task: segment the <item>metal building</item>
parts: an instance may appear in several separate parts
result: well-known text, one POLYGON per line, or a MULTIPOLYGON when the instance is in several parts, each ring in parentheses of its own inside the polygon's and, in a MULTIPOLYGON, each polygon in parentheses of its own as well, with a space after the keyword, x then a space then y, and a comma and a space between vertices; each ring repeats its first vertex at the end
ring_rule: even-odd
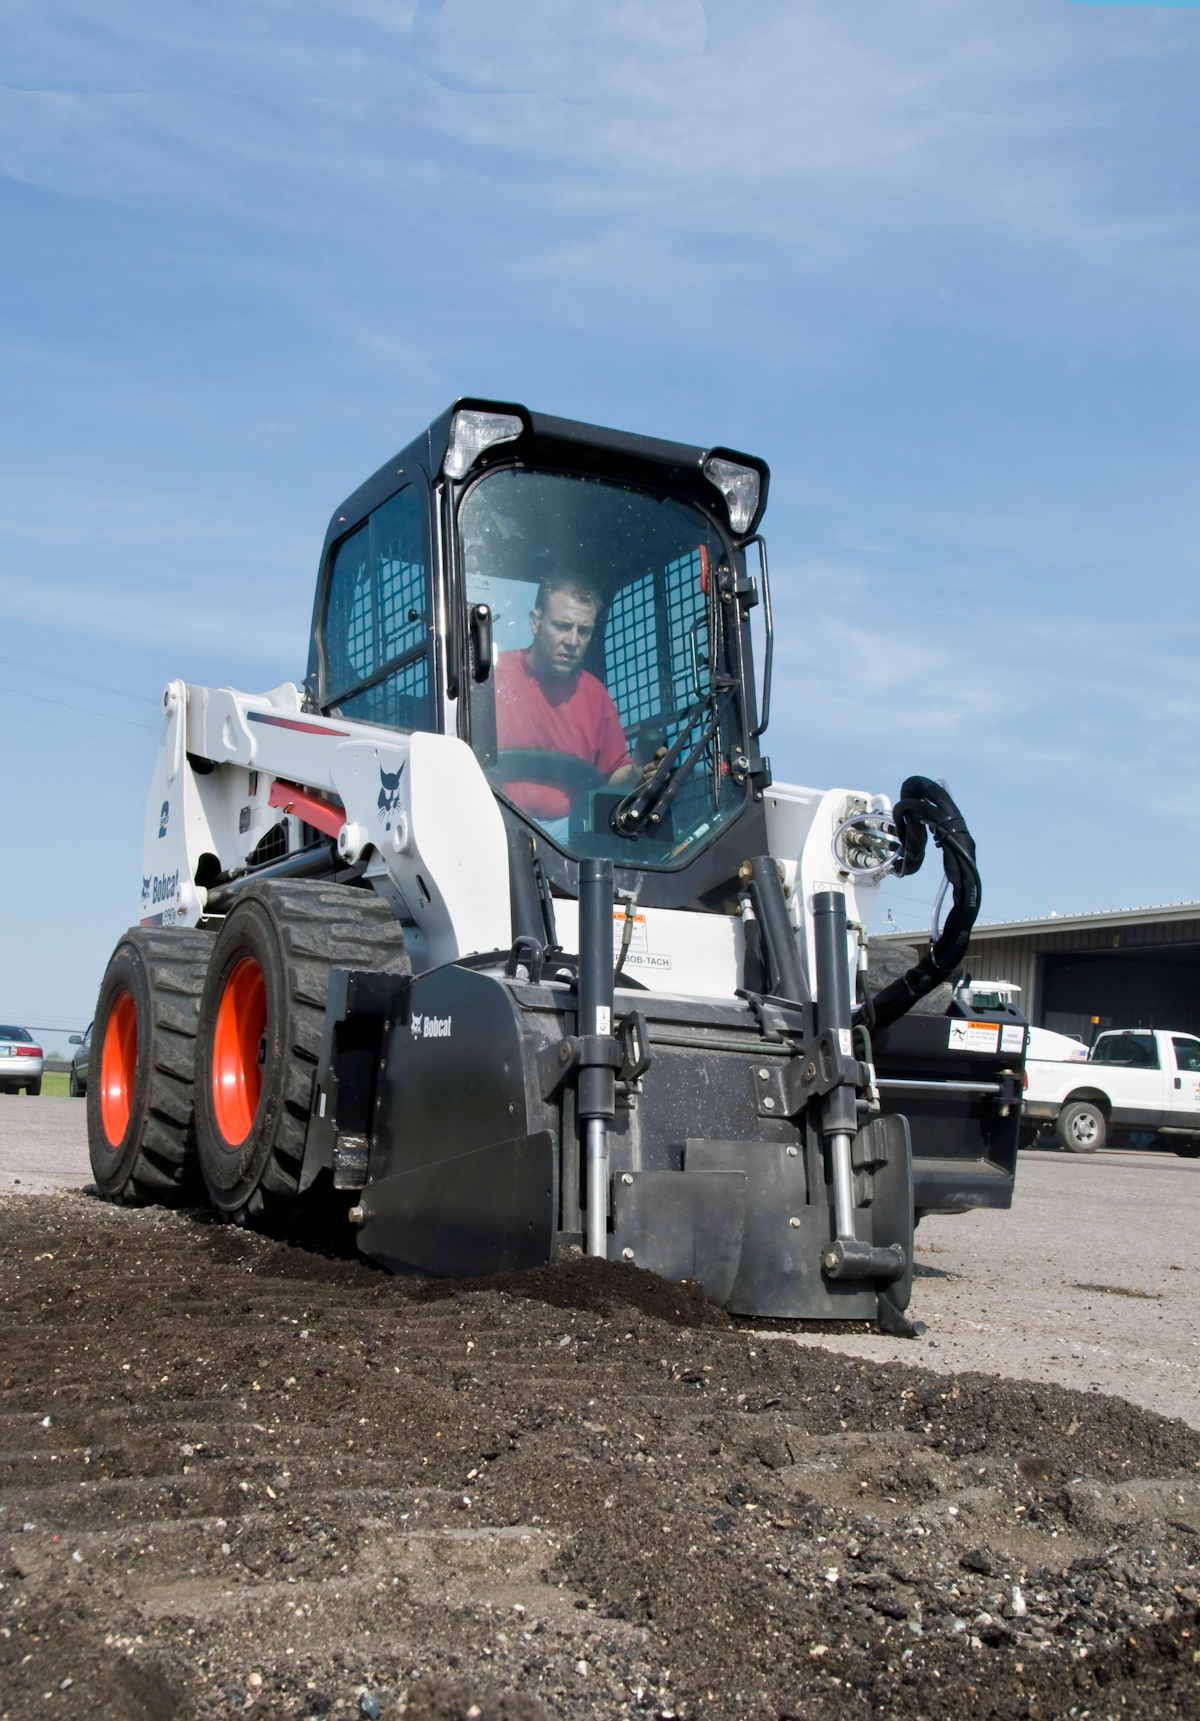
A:
MULTIPOLYGON (((974 979, 1007 979, 1022 988, 1018 1004, 1033 1024, 1082 1037, 1088 1044, 1099 1030, 1110 1027, 1171 1027, 1200 1034, 1200 901, 1174 905, 976 925, 963 966, 974 979)), ((915 943, 923 951, 928 937, 892 935, 872 942, 915 943)))

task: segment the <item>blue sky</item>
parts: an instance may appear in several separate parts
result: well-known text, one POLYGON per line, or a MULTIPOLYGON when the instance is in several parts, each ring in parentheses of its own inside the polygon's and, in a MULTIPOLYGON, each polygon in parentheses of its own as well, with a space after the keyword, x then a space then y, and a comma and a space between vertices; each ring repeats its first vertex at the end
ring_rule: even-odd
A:
MULTIPOLYGON (((133 915, 158 695, 168 677, 258 689, 302 675, 317 554, 334 505, 458 393, 492 394, 560 414, 762 453, 774 470, 768 519, 780 644, 769 748, 777 778, 894 793, 912 770, 947 778, 980 842, 985 919, 1196 898, 1198 638, 1194 573, 1200 542, 1198 115, 1200 16, 1195 7, 1010 0, 306 0, 302 3, 34 5, 0 7, 0 720, 5 734, 0 1019, 83 1025, 113 941, 133 915)), ((890 893, 898 923, 917 924, 937 883, 931 871, 890 893)))

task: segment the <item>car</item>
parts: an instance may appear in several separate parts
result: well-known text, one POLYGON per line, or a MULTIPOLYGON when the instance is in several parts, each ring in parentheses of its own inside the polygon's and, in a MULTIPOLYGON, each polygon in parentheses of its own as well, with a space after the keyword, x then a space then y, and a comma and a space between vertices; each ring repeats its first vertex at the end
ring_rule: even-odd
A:
POLYGON ((1200 1037, 1188 1031, 1137 1028, 1107 1031, 1099 1035, 1081 1064, 1077 1051, 1061 1048, 1050 1052, 1031 1043, 1026 1061, 1023 1124, 1027 1145, 1033 1145, 1052 1127, 1060 1146, 1069 1152, 1089 1153, 1103 1147, 1112 1133, 1141 1145, 1161 1138, 1160 1146, 1182 1157, 1200 1158, 1200 1037))
POLYGON ((28 1095, 40 1096, 44 1065, 42 1048, 34 1042, 29 1032, 20 1026, 0 1024, 0 1092, 16 1094, 23 1088, 28 1095))
POLYGON ((93 1023, 89 1025, 82 1035, 74 1034, 69 1037, 69 1044, 76 1048, 72 1055, 69 1079, 69 1092, 71 1097, 84 1097, 87 1090, 90 1047, 93 1023))

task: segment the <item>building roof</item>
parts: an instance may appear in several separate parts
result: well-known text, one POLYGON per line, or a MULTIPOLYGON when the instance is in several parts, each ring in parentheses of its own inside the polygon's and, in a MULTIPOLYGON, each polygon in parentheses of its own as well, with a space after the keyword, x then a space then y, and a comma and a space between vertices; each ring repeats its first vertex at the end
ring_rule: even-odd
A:
MULTIPOLYGON (((972 940, 1032 935, 1082 929, 1096 929, 1163 922, 1200 920, 1200 901, 1167 905, 1049 916, 1031 919, 976 924, 971 933, 972 940)), ((928 929, 906 933, 874 934, 876 940, 909 943, 915 938, 928 937, 928 929)))

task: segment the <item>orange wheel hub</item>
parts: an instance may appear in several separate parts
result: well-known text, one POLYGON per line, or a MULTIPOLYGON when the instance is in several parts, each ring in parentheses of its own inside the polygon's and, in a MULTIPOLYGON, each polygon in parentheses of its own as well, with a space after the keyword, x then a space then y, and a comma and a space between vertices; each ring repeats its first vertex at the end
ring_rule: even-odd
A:
POLYGON ((219 1131, 229 1146, 240 1146, 251 1130, 261 1094, 267 1013, 265 979, 255 959, 244 956, 227 976, 217 1014, 213 1045, 212 1087, 215 1118, 219 1131))
POLYGON ((100 1100, 103 1128, 109 1145, 114 1148, 120 1147, 128 1128, 136 1072, 138 1041, 136 1004, 132 993, 126 988, 118 993, 112 1005, 105 1030, 101 1064, 100 1100))

